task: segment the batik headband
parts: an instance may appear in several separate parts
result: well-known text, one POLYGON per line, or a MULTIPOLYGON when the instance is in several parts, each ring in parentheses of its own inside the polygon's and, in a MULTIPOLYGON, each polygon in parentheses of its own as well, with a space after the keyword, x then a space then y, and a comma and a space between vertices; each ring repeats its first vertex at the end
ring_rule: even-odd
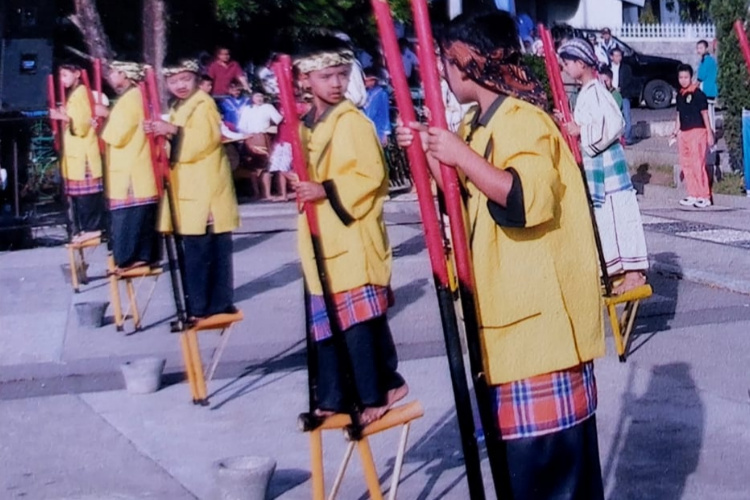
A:
POLYGON ((475 47, 461 41, 454 41, 442 46, 442 54, 450 62, 455 65, 470 78, 477 83, 496 92, 520 99, 545 109, 547 105, 547 95, 540 81, 535 78, 522 63, 520 52, 514 48, 498 48, 487 54, 482 53, 475 47))
POLYGON ((193 60, 181 60, 178 64, 170 66, 165 66, 162 71, 162 75, 165 77, 170 77, 183 72, 199 73, 199 66, 197 61, 193 60))
POLYGON ((112 61, 109 66, 113 69, 124 73, 127 79, 138 82, 144 79, 145 73, 144 66, 135 62, 125 61, 112 61))
POLYGON ((598 60, 595 54, 593 46, 588 41, 578 38, 574 38, 564 43, 558 50, 558 54, 563 58, 568 58, 581 61, 588 66, 593 67, 598 67, 598 60))
POLYGON ((345 49, 337 52, 321 52, 299 58, 294 61, 294 65, 303 75, 313 71, 317 71, 331 67, 342 65, 352 64, 355 59, 354 53, 350 50, 345 49))

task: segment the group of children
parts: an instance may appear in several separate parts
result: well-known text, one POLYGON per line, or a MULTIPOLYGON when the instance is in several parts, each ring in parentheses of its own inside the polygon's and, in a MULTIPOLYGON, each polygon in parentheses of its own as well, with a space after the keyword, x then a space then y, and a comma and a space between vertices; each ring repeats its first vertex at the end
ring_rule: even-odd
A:
MULTIPOLYGON (((422 134, 428 161, 437 185, 442 188, 439 163, 458 169, 465 189, 486 375, 491 386, 495 422, 506 448, 514 498, 603 499, 595 414, 597 399, 593 360, 605 353, 599 267, 586 187, 591 195, 609 276, 617 277, 613 293, 622 293, 644 283, 648 263, 640 216, 619 140, 624 121, 613 98, 595 76, 596 54, 586 40, 571 40, 558 50, 565 71, 582 85, 572 123, 557 123, 547 112, 544 88, 523 64, 515 22, 506 12, 461 14, 446 27, 438 46, 445 80, 461 105, 474 104, 456 133, 415 123, 401 125, 395 130, 399 146, 409 147, 415 134, 422 134), (581 138, 587 185, 558 128, 581 138)), ((294 63, 299 85, 313 96, 301 130, 310 181, 293 181, 299 202, 315 210, 321 227, 322 256, 335 310, 326 311, 308 220, 300 215, 298 237, 307 301, 308 331, 317 359, 315 406, 320 417, 348 409, 352 396, 341 382, 342 365, 350 364, 364 425, 378 419, 409 390, 398 370, 398 358, 386 314, 394 299, 390 286, 392 254, 382 213, 389 187, 380 131, 345 95, 355 57, 350 47, 338 37, 317 34, 300 49, 294 63), (344 341, 351 363, 342 361, 338 341, 344 341)), ((193 319, 232 310, 232 233, 239 221, 230 167, 222 143, 222 120, 215 101, 199 87, 198 64, 182 60, 165 68, 166 85, 173 99, 167 121, 144 118, 136 83, 141 76, 138 65, 113 63, 109 81, 121 97, 111 112, 97 109, 97 115, 108 118, 101 136, 110 145, 107 157, 107 195, 113 215, 124 210, 112 237, 146 242, 145 234, 153 230, 157 198, 144 134, 167 136, 170 144, 171 186, 177 212, 170 215, 162 201, 158 229, 179 233, 184 247, 188 308, 193 319)), ((85 192, 80 183, 101 187, 101 160, 95 147, 96 133, 91 127, 92 111, 80 97, 79 70, 60 69, 69 91, 68 108, 54 111, 53 118, 66 121, 64 173, 69 194, 85 192)), ((91 201, 76 204, 79 219, 89 221, 91 201)), ((151 256, 137 253, 135 263, 151 256)))

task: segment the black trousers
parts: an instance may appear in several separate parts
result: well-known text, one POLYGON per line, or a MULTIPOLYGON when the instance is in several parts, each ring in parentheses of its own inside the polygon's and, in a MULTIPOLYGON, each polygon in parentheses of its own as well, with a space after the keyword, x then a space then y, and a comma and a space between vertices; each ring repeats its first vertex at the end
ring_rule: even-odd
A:
POLYGON ((103 192, 95 193, 94 194, 71 196, 72 204, 74 232, 89 232, 104 230, 104 219, 105 209, 103 192))
POLYGON ((233 300, 233 247, 232 236, 231 232, 216 234, 209 232, 205 235, 191 236, 182 236, 185 259, 185 290, 188 296, 187 305, 188 315, 196 317, 204 317, 216 314, 234 311, 233 300))
MULTIPOLYGON (((385 405, 388 391, 402 386, 405 382, 397 371, 398 361, 394 342, 385 315, 353 326, 343 333, 353 368, 354 382, 361 403, 366 407, 377 407, 385 405)), ((317 405, 318 409, 340 412, 346 412, 350 407, 342 382, 343 367, 336 348, 335 339, 331 338, 316 343, 318 371, 317 376, 317 405)))
POLYGON ((157 263, 160 259, 160 239, 156 230, 156 220, 158 209, 158 204, 151 204, 118 209, 110 211, 112 247, 115 264, 120 267, 126 267, 136 262, 157 263))
POLYGON ((505 441, 507 451, 513 497, 520 500, 603 500, 604 496, 598 448, 598 442, 595 415, 580 424, 560 432, 538 437, 509 440, 505 441))

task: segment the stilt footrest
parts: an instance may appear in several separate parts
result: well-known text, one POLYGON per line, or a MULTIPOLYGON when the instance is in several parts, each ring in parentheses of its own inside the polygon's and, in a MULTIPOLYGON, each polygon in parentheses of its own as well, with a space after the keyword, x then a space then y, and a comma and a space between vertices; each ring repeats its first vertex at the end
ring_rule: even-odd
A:
POLYGON ((140 331, 142 326, 142 320, 146 313, 159 278, 163 273, 163 268, 157 267, 143 266, 120 272, 115 272, 114 260, 110 254, 108 261, 108 277, 110 284, 111 303, 114 309, 115 323, 117 331, 124 331, 124 323, 130 317, 133 321, 135 331, 140 331), (140 311, 137 301, 137 295, 145 278, 153 278, 144 307, 140 311), (128 296, 128 307, 123 314, 119 284, 122 280, 125 284, 126 292, 128 296), (133 280, 138 280, 135 286, 133 280))
POLYGON ((605 296, 603 299, 609 316, 615 344, 620 361, 625 362, 627 358, 627 351, 637 312, 641 301, 652 296, 653 290, 650 285, 646 284, 628 291, 621 295, 605 296), (617 307, 623 304, 622 311, 618 313, 617 307))
POLYGON ((64 245, 68 252, 69 263, 71 276, 71 283, 75 293, 79 293, 81 284, 88 284, 88 278, 87 273, 88 265, 85 259, 85 249, 97 247, 102 244, 102 238, 94 238, 80 242, 72 242, 64 245))

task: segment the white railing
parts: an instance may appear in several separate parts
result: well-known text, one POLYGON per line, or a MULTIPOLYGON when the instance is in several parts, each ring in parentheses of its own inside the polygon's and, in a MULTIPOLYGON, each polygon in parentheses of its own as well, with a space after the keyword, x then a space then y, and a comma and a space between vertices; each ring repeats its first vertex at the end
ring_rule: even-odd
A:
POLYGON ((624 24, 619 27, 613 27, 612 32, 614 36, 624 39, 648 39, 699 40, 704 39, 711 42, 716 36, 716 30, 715 25, 706 23, 704 24, 624 24))

